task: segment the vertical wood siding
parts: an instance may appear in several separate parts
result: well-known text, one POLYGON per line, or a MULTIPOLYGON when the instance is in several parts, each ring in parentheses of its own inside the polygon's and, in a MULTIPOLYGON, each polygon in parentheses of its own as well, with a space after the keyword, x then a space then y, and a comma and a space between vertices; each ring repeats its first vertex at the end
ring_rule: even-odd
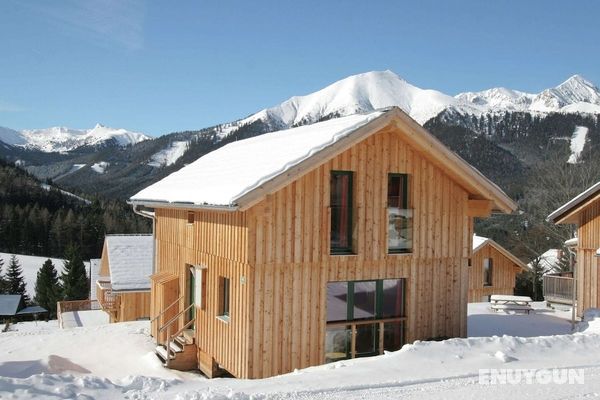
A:
POLYGON ((150 318, 150 291, 147 292, 140 292, 120 293, 118 294, 119 300, 119 307, 117 313, 117 322, 133 321, 144 318, 150 318))
POLYGON ((600 307, 599 275, 598 273, 599 263, 599 258, 595 257, 596 250, 600 247, 600 198, 585 208, 579 215, 577 257, 577 313, 580 318, 585 310, 589 308, 596 308, 600 307))
POLYGON ((472 218, 467 216, 468 193, 421 154, 402 141, 395 131, 382 131, 372 136, 269 196, 247 212, 248 236, 248 262, 255 269, 247 283, 252 293, 247 299, 250 311, 247 377, 258 378, 283 373, 324 362, 326 306, 326 284, 330 281, 407 278, 407 340, 466 335, 466 311, 468 284, 468 262, 472 247, 472 218), (329 255, 329 179, 331 170, 354 171, 353 241, 356 255, 329 255), (413 252, 409 254, 387 254, 387 173, 409 173, 410 204, 413 209, 413 252))
POLYGON ((156 230, 158 257, 157 273, 169 272, 179 277, 179 294, 184 296, 179 309, 181 310, 186 306, 189 294, 187 280, 189 265, 203 264, 207 267, 205 275, 207 292, 204 296, 207 302, 205 309, 196 308, 196 342, 199 350, 209 354, 228 371, 236 376, 247 376, 247 364, 248 286, 242 282, 249 279, 250 270, 247 263, 247 233, 245 213, 237 212, 195 211, 194 224, 187 224, 187 210, 156 209, 157 222, 156 230), (218 276, 231 278, 230 319, 229 324, 216 318, 218 311, 218 276))
POLYGON ((491 244, 487 243, 478 250, 477 252, 473 253, 471 266, 469 269, 469 291, 468 302, 481 302, 482 297, 496 294, 513 295, 516 281, 516 276, 522 269, 500 252, 494 248, 491 244), (493 259, 492 278, 492 286, 484 286, 484 269, 483 265, 485 257, 493 259))

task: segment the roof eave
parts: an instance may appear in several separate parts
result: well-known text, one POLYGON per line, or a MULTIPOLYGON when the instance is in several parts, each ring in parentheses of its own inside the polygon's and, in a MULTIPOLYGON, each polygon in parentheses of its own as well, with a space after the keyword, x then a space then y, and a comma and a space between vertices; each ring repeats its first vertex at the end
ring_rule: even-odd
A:
POLYGON ((197 204, 189 202, 172 202, 156 200, 131 199, 126 202, 130 205, 135 206, 143 206, 156 209, 157 208, 184 209, 189 210, 200 209, 204 210, 221 211, 227 211, 229 212, 238 211, 239 207, 238 205, 219 205, 201 204, 197 204))

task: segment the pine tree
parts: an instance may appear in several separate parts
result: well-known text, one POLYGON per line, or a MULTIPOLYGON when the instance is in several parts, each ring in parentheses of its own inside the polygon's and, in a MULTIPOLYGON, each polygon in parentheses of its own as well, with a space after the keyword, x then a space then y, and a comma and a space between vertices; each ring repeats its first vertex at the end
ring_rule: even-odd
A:
POLYGON ((56 315, 57 302, 62 299, 62 289, 59 282, 58 274, 51 260, 47 259, 38 272, 35 287, 35 303, 42 307, 46 308, 49 312, 50 319, 56 315))
POLYGON ((27 304, 30 300, 26 292, 26 286, 25 281, 22 274, 22 269, 20 264, 16 256, 12 255, 9 263, 7 272, 5 277, 6 281, 6 292, 9 294, 21 294, 23 297, 23 299, 27 304))
POLYGON ((89 293, 89 285, 85 267, 78 248, 70 244, 66 251, 63 272, 61 275, 61 280, 63 291, 63 299, 67 301, 88 299, 89 293))
POLYGON ((0 294, 5 294, 6 292, 6 281, 5 277, 2 273, 2 269, 4 265, 4 261, 0 258, 0 294))

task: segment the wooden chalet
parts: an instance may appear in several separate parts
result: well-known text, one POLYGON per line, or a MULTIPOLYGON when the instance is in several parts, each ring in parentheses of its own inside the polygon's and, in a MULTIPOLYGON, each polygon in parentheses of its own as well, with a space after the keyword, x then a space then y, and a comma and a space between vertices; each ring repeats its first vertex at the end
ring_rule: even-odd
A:
MULTIPOLYGON (((584 311, 590 308, 600 308, 600 274, 598 273, 600 256, 600 181, 559 208, 548 216, 548 220, 557 224, 573 224, 577 226, 577 239, 568 241, 567 246, 572 245, 576 253, 576 257, 574 274, 576 281, 576 313, 578 317, 583 317, 584 311)), ((562 287, 568 287, 568 280, 573 278, 562 276, 553 278, 555 280, 562 279, 562 287)), ((548 278, 548 284, 559 285, 548 278)))
POLYGON ((517 206, 497 187, 398 108, 361 115, 354 115, 268 134, 228 144, 145 189, 130 199, 135 211, 155 219, 156 264, 152 280, 152 333, 160 344, 157 350, 167 365, 176 368, 198 368, 210 377, 224 370, 239 378, 263 378, 335 360, 381 354, 418 339, 466 336, 469 260, 472 255, 473 217, 487 217, 492 212, 511 213, 517 206))
POLYGON ((475 235, 473 237, 473 250, 469 272, 469 285, 468 302, 488 302, 491 295, 513 295, 514 293, 517 275, 527 268, 526 264, 500 245, 491 239, 475 235))
POLYGON ((91 276, 94 281, 92 286, 96 286, 90 292, 90 300, 97 300, 101 308, 110 315, 110 322, 121 322, 138 320, 150 318, 150 276, 152 272, 153 258, 153 235, 106 235, 101 260, 91 260, 91 276))

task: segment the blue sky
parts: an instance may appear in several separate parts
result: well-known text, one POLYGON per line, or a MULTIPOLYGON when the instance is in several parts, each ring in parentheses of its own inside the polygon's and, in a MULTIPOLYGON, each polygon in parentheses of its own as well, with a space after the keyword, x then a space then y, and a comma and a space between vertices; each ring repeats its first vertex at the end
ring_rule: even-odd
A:
POLYGON ((600 2, 518 1, 276 1, 175 1, 77 0, 61 1, 6 0, 0 2, 0 125, 18 129, 63 125, 78 128, 92 127, 96 122, 157 135, 175 131, 201 128, 239 118, 292 97, 312 92, 349 75, 367 71, 390 69, 418 87, 432 88, 451 94, 500 86, 534 92, 556 85, 576 73, 600 85, 600 2))

